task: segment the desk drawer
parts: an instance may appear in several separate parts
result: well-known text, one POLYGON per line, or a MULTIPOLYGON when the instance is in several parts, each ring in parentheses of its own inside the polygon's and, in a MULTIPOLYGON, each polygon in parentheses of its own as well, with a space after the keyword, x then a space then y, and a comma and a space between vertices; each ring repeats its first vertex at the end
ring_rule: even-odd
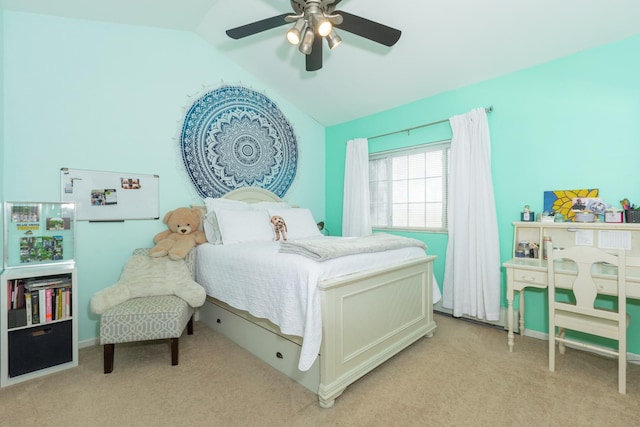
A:
POLYGON ((519 269, 514 269, 514 281, 545 286, 547 285, 547 275, 546 271, 538 271, 519 269))

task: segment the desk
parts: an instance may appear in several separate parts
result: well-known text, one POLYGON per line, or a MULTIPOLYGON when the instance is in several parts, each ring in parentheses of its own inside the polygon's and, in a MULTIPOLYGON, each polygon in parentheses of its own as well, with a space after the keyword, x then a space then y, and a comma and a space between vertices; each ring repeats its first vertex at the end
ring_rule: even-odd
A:
MULTIPOLYGON (((507 285, 506 296, 508 304, 507 320, 508 326, 508 343, 509 351, 513 352, 514 342, 513 324, 514 318, 513 305, 514 293, 519 292, 519 319, 520 334, 524 335, 524 318, 525 312, 524 289, 528 287, 544 289, 548 287, 548 273, 546 260, 527 258, 514 258, 502 264, 507 274, 507 285)), ((602 266, 598 265, 593 275, 600 293, 606 295, 615 295, 617 291, 616 279, 617 269, 613 267, 602 266)), ((572 263, 564 261, 556 261, 557 287, 566 289, 570 288, 572 281, 572 276, 575 277, 576 273, 575 267, 572 263)), ((640 270, 627 268, 627 299, 640 299, 640 270)))

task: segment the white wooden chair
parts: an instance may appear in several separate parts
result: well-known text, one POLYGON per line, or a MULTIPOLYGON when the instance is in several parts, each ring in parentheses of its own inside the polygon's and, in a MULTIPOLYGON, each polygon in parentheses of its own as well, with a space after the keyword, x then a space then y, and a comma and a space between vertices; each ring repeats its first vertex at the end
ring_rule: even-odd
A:
POLYGON ((549 371, 555 371, 555 346, 558 341, 560 353, 564 354, 564 343, 613 356, 618 359, 618 391, 622 394, 626 394, 626 360, 627 345, 626 330, 628 323, 626 308, 626 269, 628 265, 640 266, 640 259, 627 257, 624 249, 617 250, 617 256, 589 246, 576 246, 554 252, 551 242, 547 245, 548 263, 549 323, 549 371), (617 269, 616 283, 617 291, 617 310, 612 310, 594 307, 595 299, 603 289, 593 278, 593 264, 607 263, 613 272, 617 269), (617 350, 565 337, 565 329, 577 331, 618 341, 617 350), (553 260, 573 261, 578 275, 558 274, 559 267, 553 260), (559 287, 571 289, 575 298, 575 303, 558 301, 556 291, 559 287))

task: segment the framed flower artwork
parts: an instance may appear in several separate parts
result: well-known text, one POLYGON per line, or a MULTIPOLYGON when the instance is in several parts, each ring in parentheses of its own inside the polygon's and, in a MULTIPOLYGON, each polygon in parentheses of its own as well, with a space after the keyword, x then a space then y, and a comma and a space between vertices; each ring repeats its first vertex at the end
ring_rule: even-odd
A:
POLYGON ((573 221, 575 215, 577 211, 574 207, 576 199, 587 200, 597 198, 599 191, 598 189, 579 189, 577 190, 563 190, 545 191, 544 194, 544 204, 543 202, 544 211, 553 211, 562 214, 567 221, 573 221))

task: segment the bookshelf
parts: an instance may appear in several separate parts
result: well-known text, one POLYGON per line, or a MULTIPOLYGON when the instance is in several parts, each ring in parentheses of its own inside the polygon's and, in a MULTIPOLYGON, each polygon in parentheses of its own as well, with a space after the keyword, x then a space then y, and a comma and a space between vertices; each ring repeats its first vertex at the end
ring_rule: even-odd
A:
POLYGON ((0 278, 0 388, 9 385, 77 366, 78 362, 77 285, 77 272, 75 262, 75 205, 68 203, 39 203, 5 202, 4 244, 5 248, 4 270, 0 278))

